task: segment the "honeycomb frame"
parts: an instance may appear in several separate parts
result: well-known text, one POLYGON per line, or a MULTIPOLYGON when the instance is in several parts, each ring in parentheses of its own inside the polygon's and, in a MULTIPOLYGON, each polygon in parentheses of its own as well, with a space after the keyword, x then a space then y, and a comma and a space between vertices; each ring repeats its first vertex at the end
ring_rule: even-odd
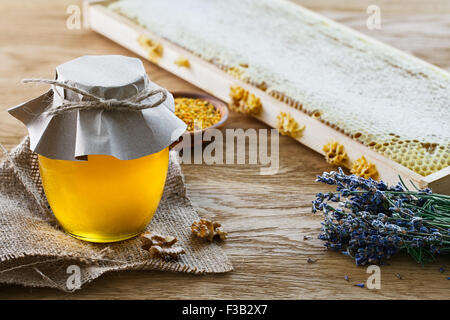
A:
MULTIPOLYGON (((163 44, 178 55, 187 56, 192 63, 192 73, 183 73, 182 77, 226 101, 230 101, 226 93, 231 85, 237 85, 242 87, 258 96, 267 110, 255 116, 255 117, 276 128, 276 114, 272 113, 269 108, 280 111, 289 112, 287 109, 267 98, 269 96, 275 100, 285 104, 298 112, 291 112, 294 118, 308 124, 300 113, 304 114, 336 131, 336 135, 316 123, 308 128, 307 135, 296 139, 323 155, 322 146, 328 142, 319 139, 319 146, 311 135, 316 133, 315 128, 326 131, 329 137, 337 137, 348 150, 349 159, 346 166, 350 167, 353 161, 364 155, 367 160, 375 163, 382 179, 393 181, 398 178, 399 174, 423 186, 430 185, 439 180, 439 184, 448 186, 449 166, 448 152, 450 144, 441 145, 427 140, 399 138, 400 134, 394 133, 382 141, 375 141, 372 136, 363 132, 350 132, 331 123, 326 117, 326 113, 318 106, 313 109, 304 105, 304 101, 290 97, 282 92, 274 89, 265 81, 256 81, 249 76, 247 71, 252 66, 246 61, 228 65, 222 60, 206 59, 200 54, 185 47, 181 47, 175 42, 162 38, 156 34, 154 29, 147 33, 163 44), (199 75, 198 70, 206 69, 217 78, 217 83, 212 84, 199 78, 194 77, 194 73, 199 75), (223 71, 236 80, 220 76, 219 71, 211 71, 213 65, 223 71), (405 149, 419 149, 417 157, 411 157, 411 154, 405 153, 405 149), (427 158, 427 153, 441 155, 431 162, 427 158), (396 149, 398 153, 406 155, 403 159, 394 157, 395 153, 390 149, 396 149), (205 60, 212 67, 205 66, 205 60), (358 147, 355 143, 359 143, 363 147, 358 147), (343 133, 346 137, 338 136, 343 133), (421 176, 416 172, 421 172, 421 176)), ((449 77, 447 72, 401 52, 359 33, 342 26, 296 5, 299 11, 315 21, 322 21, 327 27, 337 29, 344 34, 348 34, 369 44, 380 48, 393 56, 400 56, 411 65, 418 65, 422 68, 428 68, 427 75, 435 75, 449 77)), ((129 18, 134 26, 129 27, 143 33, 143 29, 136 20, 129 18)), ((163 58, 158 65, 177 74, 163 58)), ((109 36, 104 27, 97 25, 93 29, 109 36)), ((112 17, 112 10, 106 8, 102 14, 112 17)), ((114 12, 115 15, 127 18, 125 14, 114 12)), ((118 43, 128 43, 132 40, 123 40, 118 43)), ((104 4, 91 7, 107 6, 104 4)), ((170 63, 173 67, 173 57, 170 63)), ((123 25, 121 21, 116 22, 123 25)))

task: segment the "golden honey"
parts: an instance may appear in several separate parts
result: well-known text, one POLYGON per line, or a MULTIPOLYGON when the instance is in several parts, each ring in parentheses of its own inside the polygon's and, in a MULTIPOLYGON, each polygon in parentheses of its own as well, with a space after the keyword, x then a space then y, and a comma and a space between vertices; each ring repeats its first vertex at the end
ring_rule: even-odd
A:
POLYGON ((132 160, 120 160, 110 155, 89 155, 87 161, 77 161, 55 160, 39 155, 39 165, 42 182, 48 201, 53 212, 60 224, 70 235, 83 240, 94 242, 111 242, 123 240, 133 237, 143 231, 154 215, 162 196, 168 167, 169 155, 169 148, 165 148, 160 152, 132 160))

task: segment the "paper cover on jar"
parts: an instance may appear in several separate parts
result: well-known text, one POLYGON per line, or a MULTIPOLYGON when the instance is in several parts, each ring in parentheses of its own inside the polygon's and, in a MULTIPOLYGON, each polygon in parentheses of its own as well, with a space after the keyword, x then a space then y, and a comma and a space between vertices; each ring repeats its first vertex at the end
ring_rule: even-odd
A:
POLYGON ((7 111, 26 125, 29 132, 31 150, 48 158, 64 160, 86 160, 88 155, 97 154, 110 155, 122 160, 129 160, 155 153, 167 147, 177 140, 186 131, 186 124, 174 115, 174 101, 172 95, 164 89, 164 100, 158 93, 132 105, 149 105, 161 103, 154 107, 139 109, 127 106, 128 110, 115 109, 116 104, 120 107, 121 101, 128 101, 143 92, 163 89, 149 80, 142 63, 140 59, 116 55, 105 56, 83 56, 65 63, 56 68, 56 81, 94 96, 102 101, 101 105, 87 96, 57 85, 41 96, 12 108, 7 111), (65 109, 62 113, 54 114, 48 112, 66 104, 76 105, 74 110, 65 109), (77 108, 78 103, 84 107, 77 108))

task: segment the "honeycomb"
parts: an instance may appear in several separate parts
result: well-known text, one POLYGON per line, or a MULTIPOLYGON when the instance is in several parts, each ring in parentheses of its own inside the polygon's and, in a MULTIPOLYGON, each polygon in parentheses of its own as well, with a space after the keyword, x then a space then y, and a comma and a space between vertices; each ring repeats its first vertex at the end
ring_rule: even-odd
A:
POLYGON ((277 117, 277 128, 280 133, 280 134, 288 136, 295 138, 297 138, 301 137, 303 132, 305 128, 305 125, 301 126, 297 123, 295 119, 292 117, 290 113, 280 112, 278 116, 277 117))
POLYGON ((353 138, 361 142, 365 145, 389 158, 418 173, 425 176, 445 168, 450 165, 449 150, 449 145, 445 146, 434 143, 422 142, 416 139, 412 140, 406 139, 402 139, 401 136, 393 133, 389 133, 388 138, 379 142, 377 140, 374 136, 358 132, 353 135, 353 138))
MULTIPOLYGON (((227 68, 226 71, 228 73, 234 77, 240 79, 244 80, 244 69, 239 66, 232 66, 234 67, 227 68)), ((247 82, 249 81, 244 81, 247 82)))
MULTIPOLYGON (((275 98, 299 110, 400 164, 423 176, 436 172, 450 166, 450 111, 450 77, 447 72, 373 41, 358 33, 349 31, 341 26, 287 1, 277 0, 244 1, 176 0, 119 0, 109 4, 109 8, 136 22, 153 33, 174 43, 222 69, 232 76, 264 91, 275 98)), ((247 113, 258 114, 257 109, 249 113, 245 100, 233 100, 233 107, 247 113)))
POLYGON ((338 166, 343 164, 347 159, 347 155, 344 149, 344 146, 339 143, 335 141, 327 144, 323 146, 322 150, 325 152, 325 158, 328 163, 338 166))
POLYGON ((148 60, 154 63, 158 62, 159 58, 161 58, 163 54, 163 46, 159 43, 146 37, 142 35, 140 35, 137 40, 140 46, 146 50, 148 54, 148 60))
POLYGON ((363 156, 353 162, 352 164, 351 173, 362 177, 366 179, 370 178, 375 179, 379 178, 378 177, 378 172, 374 164, 368 162, 364 156, 363 156))
POLYGON ((230 95, 231 101, 229 105, 230 109, 233 111, 239 112, 252 115, 256 115, 260 114, 262 109, 262 105, 260 99, 240 86, 230 86, 230 95))
POLYGON ((175 64, 181 67, 190 68, 190 63, 188 59, 180 56, 179 58, 174 61, 174 65, 175 64))

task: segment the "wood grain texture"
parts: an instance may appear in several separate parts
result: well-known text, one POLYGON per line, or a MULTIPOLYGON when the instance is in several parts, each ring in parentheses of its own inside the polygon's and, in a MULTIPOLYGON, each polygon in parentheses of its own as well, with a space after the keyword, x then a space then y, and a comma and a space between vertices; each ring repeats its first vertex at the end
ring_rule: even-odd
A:
MULTIPOLYGON (((326 251, 318 239, 321 217, 310 214, 310 202, 314 194, 327 188, 313 182, 316 174, 333 169, 317 154, 289 138, 280 137, 280 169, 277 175, 259 176, 259 166, 241 165, 208 166, 204 165, 183 165, 188 191, 201 216, 211 217, 222 222, 231 237, 222 245, 233 262, 236 271, 227 274, 202 276, 156 272, 126 272, 109 274, 88 285, 82 290, 73 294, 66 294, 50 289, 33 289, 0 285, 0 298, 86 298, 90 299, 107 298, 168 299, 207 298, 286 298, 290 299, 339 298, 408 299, 449 298, 450 283, 447 279, 449 272, 439 273, 439 267, 450 264, 448 256, 424 267, 403 256, 396 257, 382 268, 382 290, 360 289, 353 284, 367 280, 366 269, 355 266, 352 260, 340 254, 326 251), (317 259, 316 263, 308 263, 307 258, 317 259), (344 275, 351 277, 349 282, 344 281, 344 275), (396 276, 397 272, 403 277, 401 281, 396 276), (303 236, 310 236, 309 240, 303 240, 303 236)), ((77 2, 72 0, 56 1, 43 0, 25 1, 12 1, 0 0, 0 108, 0 143, 10 147, 18 143, 26 133, 25 127, 6 113, 7 108, 44 92, 46 87, 19 84, 21 79, 27 77, 52 77, 56 65, 84 54, 133 54, 109 40, 89 30, 70 30, 66 28, 66 7, 77 2)), ((412 0, 378 1, 382 11, 382 29, 370 31, 365 28, 366 8, 371 1, 306 0, 297 2, 399 48, 410 52, 445 69, 450 70, 450 37, 448 0, 414 1, 414 10, 408 8, 412 0)), ((170 90, 198 91, 198 89, 149 63, 144 62, 151 79, 170 90)), ((247 116, 231 114, 225 128, 267 128, 263 124, 247 116)))

